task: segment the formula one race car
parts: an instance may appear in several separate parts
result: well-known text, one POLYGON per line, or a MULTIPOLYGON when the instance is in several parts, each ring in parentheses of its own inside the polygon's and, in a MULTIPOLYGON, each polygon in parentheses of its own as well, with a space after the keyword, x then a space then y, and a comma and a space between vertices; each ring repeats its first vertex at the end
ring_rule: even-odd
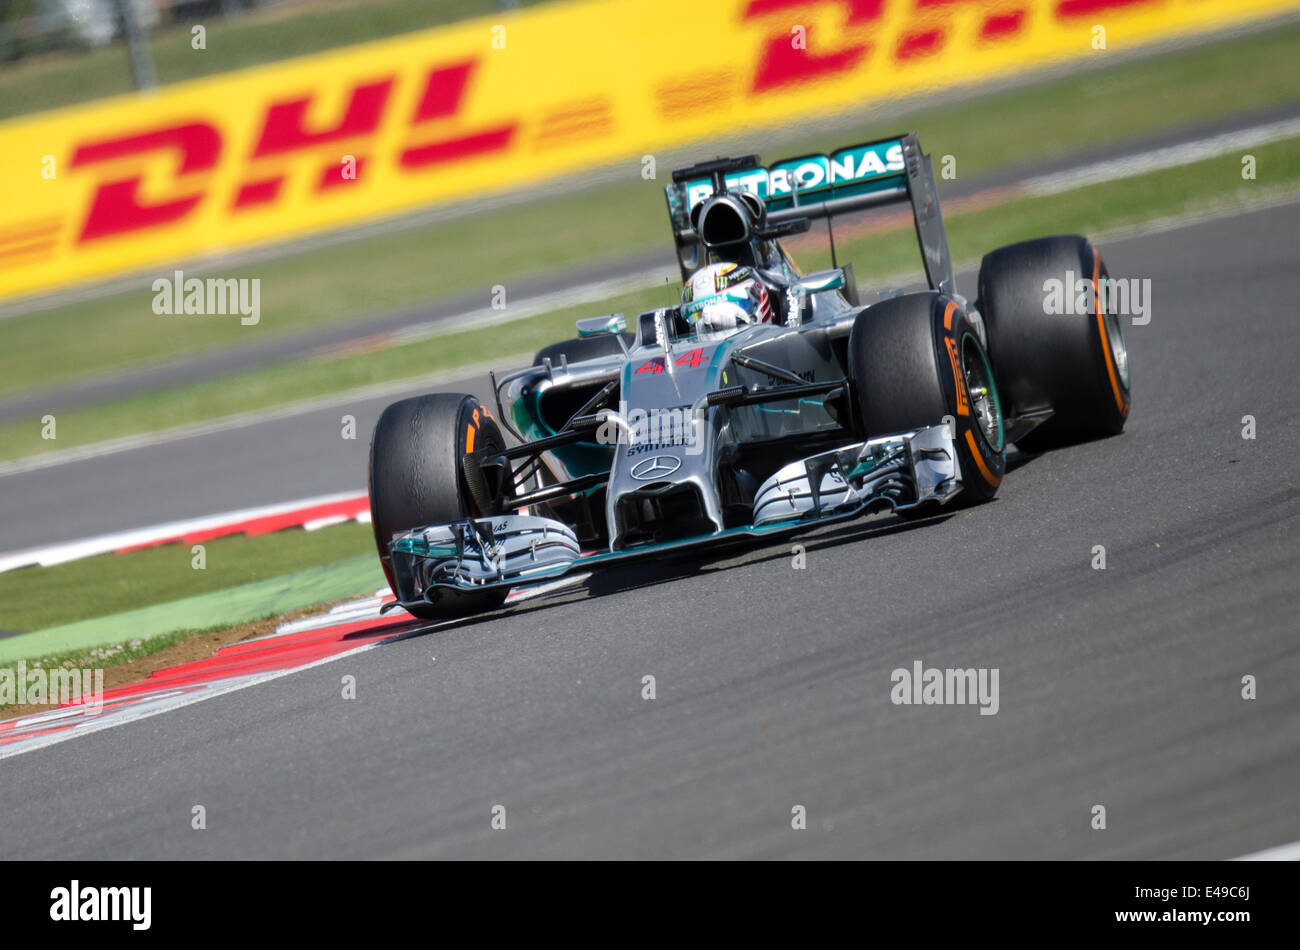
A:
POLYGON ((1122 430, 1130 405, 1127 357, 1119 319, 1104 306, 1105 264, 1081 236, 1046 237, 998 249, 983 258, 975 303, 957 294, 930 161, 911 134, 761 167, 756 156, 720 159, 676 171, 666 193, 684 286, 681 305, 641 313, 630 325, 622 314, 578 320, 579 337, 543 348, 532 367, 493 379, 496 416, 471 395, 440 393, 399 401, 384 410, 372 438, 369 478, 370 501, 378 552, 399 605, 421 618, 444 618, 500 607, 510 588, 665 550, 792 531, 880 510, 908 517, 956 500, 976 503, 993 497, 1003 477, 1007 442, 1028 450, 1122 430), (851 265, 800 275, 780 241, 818 219, 904 201, 910 202, 929 289, 861 303, 851 265), (1063 316, 1045 307, 1045 281, 1084 275, 1086 306, 1063 316), (501 425, 519 440, 509 445, 501 425))

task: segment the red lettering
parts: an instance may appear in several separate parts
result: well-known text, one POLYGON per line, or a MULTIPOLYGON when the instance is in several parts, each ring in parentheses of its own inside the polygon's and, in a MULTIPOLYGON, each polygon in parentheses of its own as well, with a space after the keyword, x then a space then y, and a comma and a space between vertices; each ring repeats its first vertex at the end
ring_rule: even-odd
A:
MULTIPOLYGON (((334 124, 316 128, 307 128, 306 113, 313 99, 309 96, 272 103, 267 112, 252 159, 261 159, 374 134, 378 130, 394 81, 393 76, 353 88, 343 113, 334 124)), ((242 184, 232 204, 234 210, 275 202, 286 177, 280 174, 242 184)), ((332 159, 322 167, 316 183, 317 192, 352 180, 340 177, 337 160, 332 159)), ((358 169, 365 158, 358 155, 356 161, 358 169)))
POLYGON ((344 113, 334 125, 312 130, 304 127, 306 111, 311 101, 309 96, 287 101, 272 103, 267 112, 261 135, 253 153, 253 158, 260 158, 374 133, 377 129, 394 80, 390 77, 386 79, 354 88, 344 113))
MULTIPOLYGON (((413 144, 401 153, 400 162, 403 167, 416 169, 508 148, 519 124, 510 122, 471 132, 439 137, 420 144, 413 144)), ((411 121, 413 126, 452 119, 461 111, 477 61, 469 60, 458 64, 430 69, 425 88, 411 121)))
MULTIPOLYGON (((946 24, 935 28, 908 32, 900 37, 895 53, 896 60, 917 59, 933 55, 941 51, 948 40, 950 30, 946 24)), ((980 23, 979 38, 984 41, 998 40, 1018 31, 1023 27, 1026 10, 1023 6, 1008 8, 1008 3, 994 4, 1001 7, 985 14, 980 23)), ((949 7, 976 2, 982 10, 989 5, 979 0, 916 0, 916 8, 918 12, 940 7, 949 7)), ((934 18, 932 14, 925 18, 932 23, 934 18)))
MULTIPOLYGON (((825 53, 814 52, 812 29, 806 31, 807 49, 796 49, 792 42, 793 37, 788 26, 784 25, 765 41, 754 79, 752 91, 759 92, 818 79, 856 67, 869 52, 870 43, 848 44, 839 49, 825 53)), ((846 10, 846 25, 850 27, 860 26, 878 19, 885 0, 833 0, 846 10)), ((746 20, 793 8, 806 8, 817 4, 808 0, 751 0, 744 14, 746 20)))
POLYGON ((326 165, 321 176, 317 184, 317 190, 322 191, 340 186, 354 184, 360 178, 365 160, 358 157, 355 161, 354 175, 343 176, 344 169, 342 165, 326 165))
POLYGON ((1146 4, 1151 0, 1062 0, 1057 6, 1056 13, 1059 18, 1064 18, 1096 14, 1113 10, 1119 8, 1131 7, 1146 4))
POLYGON ((430 70, 422 97, 412 118, 412 124, 443 118, 451 118, 456 114, 465 95, 471 74, 477 64, 473 59, 459 64, 430 70))
POLYGON ((980 40, 996 40, 1020 31, 1024 23, 1026 10, 1022 9, 1005 14, 991 14, 983 22, 980 33, 980 40))
MULTIPOLYGON (((83 242, 125 232, 174 222, 191 212, 204 196, 202 187, 168 201, 151 204, 141 202, 138 192, 144 174, 138 173, 128 177, 102 182, 93 196, 79 239, 83 242)), ((162 150, 176 151, 180 157, 175 175, 179 178, 207 172, 215 166, 221 150, 221 137, 217 129, 208 124, 196 122, 81 146, 75 150, 70 165, 74 168, 162 150)))
POLYGON ((457 160, 488 152, 497 151, 507 148, 517 126, 512 125, 473 135, 441 140, 405 150, 400 158, 403 167, 414 168, 457 160))
POLYGON ((924 31, 905 33, 900 37, 895 54, 895 59, 902 60, 919 58, 938 52, 942 47, 945 38, 945 31, 941 29, 935 29, 924 31))
POLYGON ((283 175, 267 179, 246 183, 241 186, 233 203, 233 207, 240 208, 272 202, 277 198, 284 179, 283 175))

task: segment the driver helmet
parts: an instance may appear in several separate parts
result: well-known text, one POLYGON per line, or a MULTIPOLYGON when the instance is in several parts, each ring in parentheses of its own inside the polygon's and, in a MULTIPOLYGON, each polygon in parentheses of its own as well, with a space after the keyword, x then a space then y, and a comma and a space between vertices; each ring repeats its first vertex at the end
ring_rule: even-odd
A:
POLYGON ((701 337, 727 336, 748 325, 772 322, 772 309, 765 286, 751 267, 732 263, 709 264, 692 275, 682 290, 682 315, 701 337))

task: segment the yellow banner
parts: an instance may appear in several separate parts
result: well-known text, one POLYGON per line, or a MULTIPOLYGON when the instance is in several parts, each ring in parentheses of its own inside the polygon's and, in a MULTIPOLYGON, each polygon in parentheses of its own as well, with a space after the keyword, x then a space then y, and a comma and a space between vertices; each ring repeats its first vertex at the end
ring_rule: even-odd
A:
POLYGON ((448 199, 526 186, 562 173, 733 132, 861 107, 882 99, 1009 74, 1055 62, 1097 56, 1181 34, 1208 30, 1300 7, 1300 0, 621 0, 555 4, 167 87, 153 96, 124 96, 0 124, 0 299, 363 222, 448 199))

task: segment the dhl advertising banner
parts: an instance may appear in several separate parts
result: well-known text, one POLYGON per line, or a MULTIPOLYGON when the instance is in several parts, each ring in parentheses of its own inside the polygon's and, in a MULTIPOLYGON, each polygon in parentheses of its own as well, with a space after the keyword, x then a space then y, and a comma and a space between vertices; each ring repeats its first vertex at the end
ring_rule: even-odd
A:
MULTIPOLYGON (((1267 16, 1297 6, 1297 0, 619 0, 610 3, 564 2, 167 87, 152 95, 131 95, 0 123, 0 300, 393 215, 440 201, 530 185, 559 174, 734 132, 858 107, 902 94, 1008 74, 1054 62, 1107 54, 1094 49, 1095 26, 1104 26, 1108 51, 1267 16)), ((219 57, 219 48, 193 54, 219 57)))

